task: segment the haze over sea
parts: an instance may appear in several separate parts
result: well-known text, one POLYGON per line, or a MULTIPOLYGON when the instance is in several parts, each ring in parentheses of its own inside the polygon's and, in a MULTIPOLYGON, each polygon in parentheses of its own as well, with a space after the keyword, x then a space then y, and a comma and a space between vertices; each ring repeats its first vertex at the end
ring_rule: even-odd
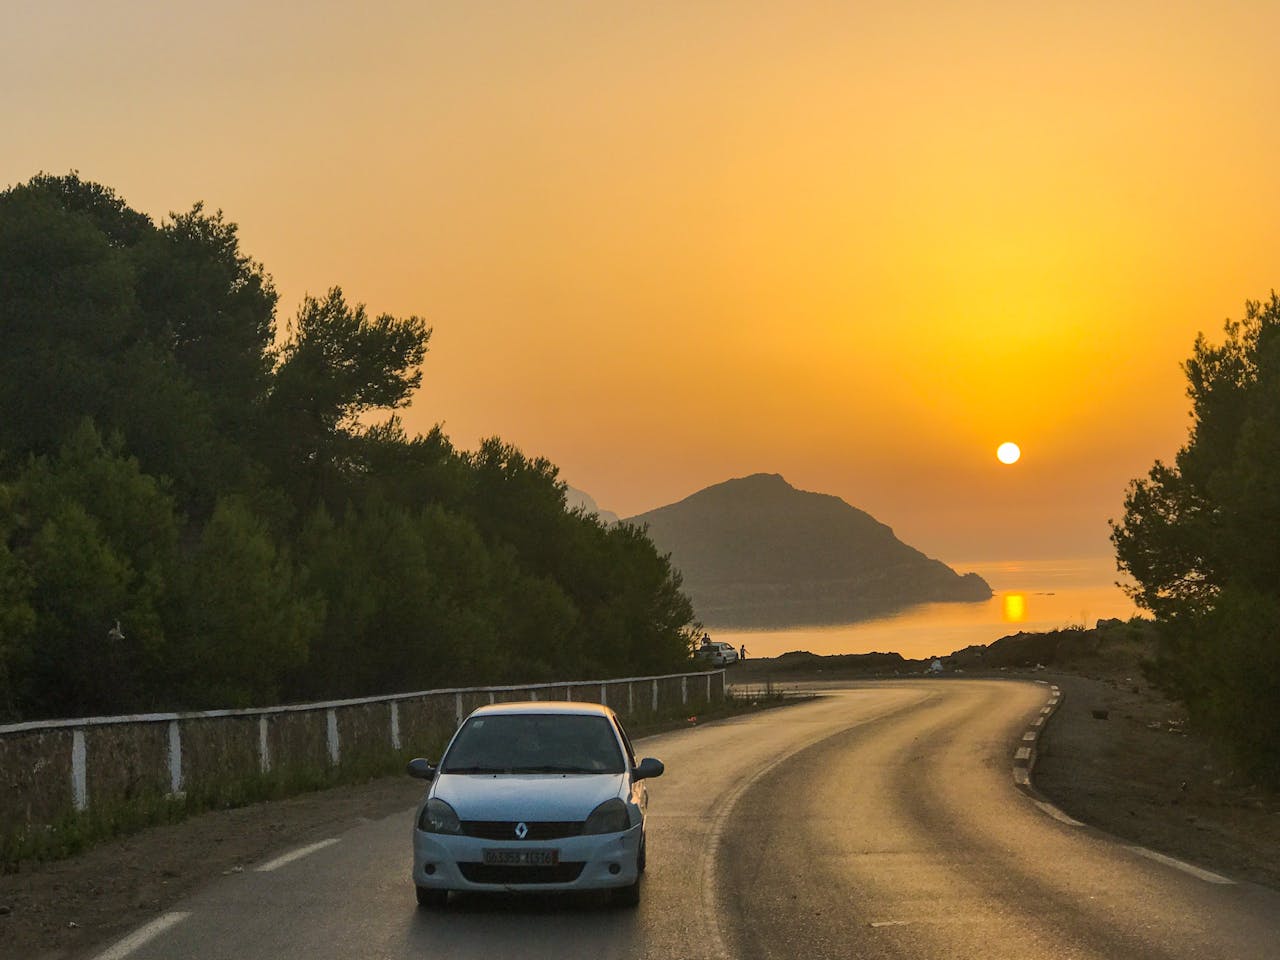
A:
POLYGON ((1120 579, 1112 557, 1061 560, 977 561, 948 564, 959 572, 977 571, 993 589, 991 600, 972 603, 930 603, 913 606, 891 616, 852 623, 764 630, 716 630, 712 624, 706 628, 715 640, 746 646, 750 657, 771 657, 799 649, 822 655, 896 652, 911 660, 943 655, 973 644, 988 644, 1001 637, 1020 632, 1041 632, 1073 626, 1093 627, 1098 619, 1114 618, 1127 619, 1139 612, 1117 584, 1120 579))

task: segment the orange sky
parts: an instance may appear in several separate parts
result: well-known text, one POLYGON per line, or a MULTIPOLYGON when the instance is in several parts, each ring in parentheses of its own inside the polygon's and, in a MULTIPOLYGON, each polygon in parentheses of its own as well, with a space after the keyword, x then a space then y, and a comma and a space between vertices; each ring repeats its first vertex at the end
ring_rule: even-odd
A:
POLYGON ((439 421, 462 448, 493 433, 560 464, 563 478, 623 516, 649 509, 731 476, 778 471, 797 487, 836 494, 892 525, 902 538, 942 560, 1102 554, 1127 481, 1177 449, 1188 424, 1181 368, 1195 338, 1280 284, 1280 70, 1274 56, 1280 9, 1275 2, 809 3, 801 13, 776 3, 367 3, 44 2, 9 7, 0 47, 0 184, 75 168, 157 218, 201 199, 239 223, 244 248, 274 274, 288 319, 303 294, 338 284, 373 312, 419 313, 436 328, 421 391, 405 420, 416 431, 439 421), (1000 467, 994 447, 1007 438, 1023 445, 1022 463, 1000 467))

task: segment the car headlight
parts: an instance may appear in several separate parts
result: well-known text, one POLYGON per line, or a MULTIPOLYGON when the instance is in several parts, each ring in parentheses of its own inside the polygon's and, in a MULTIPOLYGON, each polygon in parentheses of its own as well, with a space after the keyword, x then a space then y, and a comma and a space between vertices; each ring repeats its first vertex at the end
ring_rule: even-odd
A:
POLYGON ((457 835, 462 833, 459 819, 453 808, 443 800, 433 798, 428 800, 418 819, 418 828, 424 832, 457 835))
POLYGON ((630 817, 626 806, 620 798, 613 798, 602 803, 594 809, 585 822, 582 835, 593 835, 623 832, 630 828, 630 817))

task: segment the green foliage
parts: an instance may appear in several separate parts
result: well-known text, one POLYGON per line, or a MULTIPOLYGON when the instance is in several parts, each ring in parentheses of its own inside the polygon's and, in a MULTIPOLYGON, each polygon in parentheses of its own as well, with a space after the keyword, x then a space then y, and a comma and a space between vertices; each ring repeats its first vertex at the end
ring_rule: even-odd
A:
POLYGON ((44 174, 0 194, 0 716, 15 718, 261 704, 282 699, 333 698, 454 685, 679 671, 688 664, 690 607, 669 564, 641 531, 568 511, 555 466, 492 437, 474 453, 457 452, 439 427, 410 438, 393 411, 406 407, 419 385, 431 330, 419 317, 370 316, 335 287, 322 298, 306 297, 282 344, 275 342, 277 293, 264 268, 241 251, 236 225, 198 205, 157 225, 100 184, 44 174))
MULTIPOLYGON (((29 572, 14 555, 8 545, 3 513, 0 513, 0 610, 0 719, 16 716, 17 710, 12 677, 23 675, 30 669, 31 634, 35 624, 35 613, 30 604, 31 582, 29 572)), ((6 491, 0 487, 0 498, 4 498, 6 491)))
POLYGON ((24 668, 10 678, 22 701, 41 700, 51 712, 90 712, 144 706, 164 640, 162 621, 167 572, 173 567, 177 545, 177 524, 171 499, 154 479, 142 473, 136 460, 103 443, 93 426, 85 421, 66 441, 55 458, 33 457, 9 489, 10 515, 7 544, 16 575, 30 584, 26 601, 32 615, 15 657, 24 668), (122 640, 108 636, 117 621, 129 625, 122 640))
POLYGON ((281 693, 280 677, 306 660, 309 643, 321 619, 323 604, 321 598, 294 590, 294 571, 287 554, 277 548, 265 524, 235 497, 220 500, 183 572, 179 595, 183 630, 173 659, 178 679, 179 703, 200 707, 246 707, 275 701, 281 693))
POLYGON ((1157 462, 1146 477, 1132 482, 1126 494, 1124 518, 1111 531, 1119 563, 1135 580, 1135 602, 1156 614, 1162 634, 1157 674, 1187 702, 1194 715, 1223 737, 1255 773, 1280 783, 1280 717, 1273 708, 1280 695, 1280 466, 1280 300, 1274 292, 1268 302, 1248 302, 1244 320, 1227 322, 1225 342, 1215 346, 1200 336, 1186 365, 1193 419, 1191 435, 1172 466, 1157 462))
POLYGON ((348 306, 340 289, 334 287, 322 301, 307 296, 292 327, 290 340, 284 345, 269 399, 269 423, 283 459, 275 459, 276 472, 306 481, 294 487, 295 501, 304 510, 320 502, 339 508, 359 483, 361 443, 358 418, 372 409, 404 407, 421 381, 420 369, 431 332, 420 318, 398 319, 386 314, 370 320, 363 305, 348 306))

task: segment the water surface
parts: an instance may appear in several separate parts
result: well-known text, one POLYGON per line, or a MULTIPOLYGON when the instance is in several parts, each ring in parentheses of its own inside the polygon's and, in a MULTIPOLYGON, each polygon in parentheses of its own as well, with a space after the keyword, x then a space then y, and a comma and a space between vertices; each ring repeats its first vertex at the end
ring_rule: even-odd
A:
POLYGON ((1113 618, 1127 619, 1139 612, 1116 583, 1120 578, 1112 557, 1065 560, 983 561, 949 563, 958 572, 978 572, 994 591, 991 600, 974 603, 933 603, 917 605, 891 616, 853 623, 752 631, 707 629, 715 640, 746 646, 749 656, 771 657, 797 649, 823 655, 893 651, 912 659, 944 655, 972 644, 985 644, 1018 631, 1037 632, 1076 626, 1093 627, 1098 619, 1113 618))

